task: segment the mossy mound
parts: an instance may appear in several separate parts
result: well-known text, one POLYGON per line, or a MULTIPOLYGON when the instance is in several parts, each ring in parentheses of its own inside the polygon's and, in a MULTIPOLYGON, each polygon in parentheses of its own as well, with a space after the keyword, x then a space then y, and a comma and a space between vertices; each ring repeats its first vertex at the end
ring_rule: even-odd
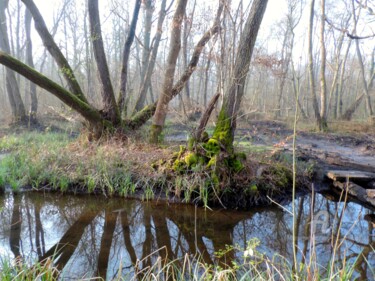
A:
MULTIPOLYGON (((216 206, 228 208, 243 209, 255 206, 267 205, 271 204, 270 198, 276 201, 280 201, 291 195, 293 181, 291 163, 279 161, 260 165, 257 161, 250 161, 245 153, 241 152, 229 152, 225 149, 225 145, 214 137, 208 138, 204 141, 198 142, 192 138, 188 142, 188 146, 180 146, 179 151, 175 152, 172 158, 166 162, 161 167, 167 175, 171 184, 169 192, 169 196, 175 196, 183 201, 212 207, 216 206)), ((303 180, 298 180, 298 186, 304 186, 303 180)))

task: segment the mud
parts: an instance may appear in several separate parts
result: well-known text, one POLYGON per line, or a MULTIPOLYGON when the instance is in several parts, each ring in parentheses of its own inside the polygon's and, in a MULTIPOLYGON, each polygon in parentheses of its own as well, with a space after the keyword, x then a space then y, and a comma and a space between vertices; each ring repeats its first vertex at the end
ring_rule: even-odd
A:
MULTIPOLYGON (((353 133, 349 134, 327 133, 319 133, 303 131, 297 131, 296 146, 299 157, 314 159, 327 168, 340 168, 345 169, 347 168, 373 172, 375 169, 375 134, 371 133, 353 133)), ((258 145, 270 145, 288 151, 292 151, 293 141, 293 131, 284 124, 276 121, 253 121, 249 129, 240 128, 238 131, 239 138, 244 138, 248 140, 253 144, 258 145)))

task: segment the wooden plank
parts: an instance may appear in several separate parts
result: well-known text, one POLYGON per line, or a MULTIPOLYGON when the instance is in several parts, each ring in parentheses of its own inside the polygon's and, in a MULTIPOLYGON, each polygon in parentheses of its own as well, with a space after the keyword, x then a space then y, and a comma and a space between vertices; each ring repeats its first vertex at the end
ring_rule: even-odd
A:
POLYGON ((375 199, 368 196, 367 191, 366 189, 352 182, 344 183, 338 181, 334 181, 333 184, 335 187, 340 189, 352 196, 361 202, 368 204, 369 204, 374 207, 375 207, 375 199))
POLYGON ((331 171, 327 171, 326 176, 334 181, 346 180, 347 178, 355 180, 361 180, 370 181, 375 179, 375 173, 355 170, 348 170, 344 171, 340 170, 329 170, 331 171))
POLYGON ((375 198, 375 189, 366 189, 367 196, 370 198, 375 198))

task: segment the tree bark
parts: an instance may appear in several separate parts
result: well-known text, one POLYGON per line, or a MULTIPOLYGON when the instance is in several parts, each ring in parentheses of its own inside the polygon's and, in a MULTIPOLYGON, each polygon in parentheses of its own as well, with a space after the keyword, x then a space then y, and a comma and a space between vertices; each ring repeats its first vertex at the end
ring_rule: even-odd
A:
POLYGON ((213 138, 216 139, 227 152, 233 152, 233 144, 234 134, 236 127, 236 119, 239 108, 244 92, 245 83, 255 43, 262 19, 267 6, 267 0, 254 0, 250 13, 241 36, 238 49, 235 63, 232 78, 223 101, 223 103, 214 132, 213 138))
POLYGON ((117 106, 115 98, 114 92, 111 81, 103 42, 99 12, 98 7, 98 0, 89 0, 88 9, 89 13, 90 29, 90 33, 93 46, 94 55, 98 70, 98 74, 101 85, 101 92, 103 104, 103 111, 107 118, 114 124, 119 124, 121 120, 119 108, 117 106))
MULTIPOLYGON (((26 113, 24 105, 21 96, 17 80, 14 72, 9 69, 6 69, 6 87, 14 121, 18 122, 22 122, 26 121, 26 113)), ((9 0, 0 0, 0 49, 9 54, 11 54, 10 44, 9 42, 5 11, 8 5, 9 0)))
POLYGON ((88 102, 82 91, 77 79, 74 74, 73 70, 52 37, 48 30, 43 18, 35 4, 32 0, 21 0, 26 6, 31 13, 33 17, 36 29, 39 35, 42 40, 44 45, 55 60, 61 72, 68 84, 69 91, 78 97, 82 102, 88 102))
POLYGON ((325 74, 326 66, 326 56, 325 37, 324 33, 325 29, 325 0, 321 0, 321 15, 320 38, 320 54, 321 58, 320 67, 320 107, 320 117, 319 130, 322 131, 326 131, 327 129, 327 90, 325 74))
MULTIPOLYGON (((32 68, 34 68, 33 55, 33 51, 31 37, 31 26, 32 16, 29 10, 26 7, 25 16, 25 21, 26 43, 26 60, 28 65, 32 68)), ((31 100, 29 116, 31 122, 35 123, 36 121, 36 116, 38 108, 38 104, 36 86, 33 82, 29 82, 29 91, 31 100)))
POLYGON ((168 104, 171 99, 171 90, 173 86, 174 77, 175 73, 176 63, 179 53, 181 46, 181 26, 187 3, 187 0, 179 0, 177 3, 177 7, 173 18, 171 27, 170 44, 170 49, 167 61, 167 65, 161 95, 158 101, 152 124, 150 136, 150 143, 158 143, 161 132, 164 124, 167 111, 168 104))
POLYGON ((133 16, 131 24, 129 28, 129 32, 126 40, 125 43, 123 51, 123 57, 121 73, 119 103, 120 112, 121 112, 125 111, 125 115, 126 114, 125 105, 126 107, 127 91, 128 66, 130 51, 130 49, 132 44, 134 40, 136 27, 138 21, 138 17, 141 4, 141 0, 136 0, 135 7, 134 6, 133 16))
POLYGON ((314 69, 313 54, 312 55, 313 49, 313 41, 312 43, 313 32, 314 12, 315 0, 311 0, 308 32, 309 36, 308 37, 308 55, 309 59, 308 64, 309 73, 310 89, 310 93, 313 105, 313 106, 316 122, 317 127, 319 127, 321 123, 321 118, 320 114, 319 107, 316 95, 316 89, 314 73, 314 69))
POLYGON ((192 74, 194 72, 199 61, 200 56, 205 46, 210 39, 219 31, 220 27, 220 19, 222 12, 224 8, 224 2, 220 1, 219 5, 213 26, 204 34, 195 47, 191 58, 189 64, 187 68, 180 78, 176 83, 171 89, 164 89, 162 96, 158 99, 158 105, 156 109, 154 119, 153 126, 151 129, 151 142, 156 143, 158 142, 159 135, 161 134, 162 128, 164 124, 165 117, 167 113, 167 108, 168 104, 175 96, 179 94, 192 74), (158 111, 159 102, 161 104, 158 111))
POLYGON ((141 87, 139 92, 138 97, 133 114, 133 115, 142 109, 145 103, 147 93, 151 85, 151 77, 155 66, 156 60, 157 55, 160 42, 162 33, 162 28, 165 17, 167 12, 166 9, 166 0, 162 0, 157 26, 157 31, 155 36, 153 40, 154 43, 147 67, 144 79, 142 81, 141 87))
POLYGON ((88 104, 84 102, 75 95, 65 89, 45 76, 30 67, 7 54, 3 52, 0 52, 0 64, 4 65, 23 76, 37 85, 54 95, 66 104, 74 109, 83 116, 86 120, 95 125, 101 124, 103 121, 102 117, 99 111, 92 107, 88 104))

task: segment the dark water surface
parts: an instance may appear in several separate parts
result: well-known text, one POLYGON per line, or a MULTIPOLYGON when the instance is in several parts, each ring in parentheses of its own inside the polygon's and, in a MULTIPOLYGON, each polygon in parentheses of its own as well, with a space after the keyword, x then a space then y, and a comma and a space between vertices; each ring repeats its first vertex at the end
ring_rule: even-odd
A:
MULTIPOLYGON (((242 263, 247 241, 256 237, 261 241, 257 250, 271 257, 277 253, 292 261, 292 217, 288 211, 278 207, 269 207, 243 212, 219 210, 207 210, 193 206, 111 198, 107 199, 102 197, 31 193, 24 193, 14 196, 9 193, 0 196, 0 251, 1 259, 19 256, 28 261, 42 260, 54 255, 56 264, 62 271, 62 279, 70 280, 84 277, 101 276, 110 280, 119 274, 126 275, 132 273, 138 260, 139 268, 144 268, 154 263, 159 256, 174 259, 182 257, 187 253, 192 255, 199 254, 205 263, 230 263, 232 259, 242 263), (219 258, 214 254, 227 246, 234 245, 238 250, 232 251, 219 258)), ((300 258, 304 256, 308 259, 313 251, 319 264, 326 268, 332 255, 332 247, 337 233, 346 239, 337 253, 340 258, 354 263, 359 253, 364 253, 369 265, 375 271, 375 232, 372 223, 363 218, 374 212, 354 203, 347 203, 340 227, 336 217, 340 215, 345 204, 329 201, 320 195, 316 194, 314 211, 311 207, 311 194, 298 198, 296 205, 298 225, 298 250, 300 258)), ((363 263, 357 266, 356 275, 368 280, 375 279, 367 264, 363 263)), ((290 204, 285 208, 291 210, 290 204)))

